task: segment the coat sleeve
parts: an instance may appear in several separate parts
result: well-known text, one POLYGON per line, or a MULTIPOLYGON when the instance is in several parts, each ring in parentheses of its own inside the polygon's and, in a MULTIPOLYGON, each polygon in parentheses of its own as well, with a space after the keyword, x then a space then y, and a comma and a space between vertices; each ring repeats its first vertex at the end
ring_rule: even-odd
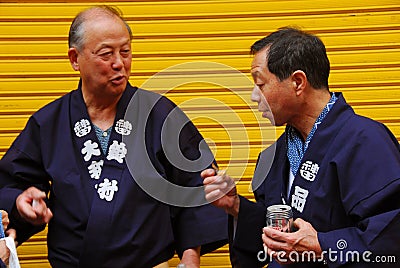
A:
POLYGON ((229 226, 231 263, 235 267, 262 267, 270 261, 264 250, 261 236, 262 232, 262 229, 265 225, 266 206, 265 205, 265 179, 267 175, 270 163, 272 163, 273 157, 269 154, 276 149, 272 146, 260 154, 257 163, 256 168, 252 182, 256 203, 249 200, 244 197, 240 196, 240 205, 238 218, 234 221, 232 216, 229 226), (233 228, 235 223, 235 228, 233 228))
POLYGON ((236 223, 236 230, 233 230, 233 218, 231 218, 229 235, 230 233, 230 246, 231 262, 234 267, 263 267, 267 261, 267 257, 264 252, 262 238, 261 240, 262 229, 265 225, 265 207, 259 202, 255 203, 241 196, 240 197, 240 203, 239 214, 236 223))
POLYGON ((16 199, 23 191, 32 186, 48 193, 50 187, 48 174, 45 171, 43 166, 40 148, 41 140, 39 135, 40 131, 39 127, 32 116, 28 121, 25 128, 15 140, 0 162, 0 206, 9 212, 10 220, 10 227, 16 229, 18 235, 17 239, 20 244, 34 234, 44 229, 45 226, 33 226, 22 219, 17 211, 15 204, 16 199))
MULTIPOLYGON (((194 125, 179 108, 176 108, 174 116, 167 118, 165 123, 166 127, 165 133, 172 134, 172 140, 176 137, 177 130, 179 130, 179 150, 183 158, 189 162, 194 162, 201 158, 206 159, 201 165, 193 167, 188 167, 180 162, 174 163, 166 157, 166 153, 157 153, 158 160, 154 161, 162 164, 158 167, 173 184, 181 186, 200 189, 199 191, 193 191, 194 194, 188 197, 191 201, 195 200, 199 200, 199 206, 195 206, 181 207, 171 206, 171 216, 176 250, 180 258, 186 249, 193 248, 201 246, 201 254, 206 254, 228 243, 228 217, 224 211, 207 203, 204 195, 204 191, 199 188, 203 186, 203 181, 200 175, 201 170, 209 168, 214 160, 214 157, 205 142, 203 138, 194 125), (181 126, 182 121, 186 123, 181 126), (179 120, 175 119, 179 116, 179 120)), ((163 144, 163 149, 171 152, 169 148, 173 142, 163 144)), ((157 138, 152 147, 162 147, 155 144, 162 139, 157 138)), ((158 112, 156 114, 168 114, 169 110, 162 113, 158 112)), ((156 162, 155 167, 159 166, 156 162)), ((165 98, 161 101, 167 101, 165 98)))
POLYGON ((1 259, 0 260, 0 268, 7 268, 7 267, 1 259))
POLYGON ((329 262, 329 267, 339 267, 343 265, 347 267, 362 267, 368 263, 368 267, 397 267, 395 263, 379 263, 382 258, 394 260, 392 256, 399 262, 400 244, 400 160, 399 145, 396 139, 385 126, 378 124, 362 131, 353 137, 347 138, 347 142, 351 147, 339 154, 335 161, 340 187, 342 203, 349 217, 353 219, 355 223, 352 227, 342 228, 323 233, 318 233, 318 237, 322 250, 326 252, 337 251, 334 257, 326 255, 325 259, 329 262), (349 256, 356 256, 353 262, 349 256))

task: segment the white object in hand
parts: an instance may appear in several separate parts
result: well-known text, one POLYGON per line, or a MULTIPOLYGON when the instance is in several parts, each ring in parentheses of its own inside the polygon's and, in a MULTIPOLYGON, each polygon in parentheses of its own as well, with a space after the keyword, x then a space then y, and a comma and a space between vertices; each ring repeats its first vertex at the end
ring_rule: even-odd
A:
POLYGON ((39 201, 37 199, 33 199, 32 203, 32 207, 35 208, 37 205, 38 207, 39 201))

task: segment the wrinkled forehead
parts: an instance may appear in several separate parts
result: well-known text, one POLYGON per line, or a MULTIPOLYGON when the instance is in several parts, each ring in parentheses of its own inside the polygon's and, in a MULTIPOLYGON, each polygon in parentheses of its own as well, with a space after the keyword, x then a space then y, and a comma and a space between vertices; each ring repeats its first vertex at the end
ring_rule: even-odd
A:
POLYGON ((89 27, 92 30, 100 27, 104 27, 103 30, 107 30, 108 28, 112 28, 112 26, 118 25, 122 25, 126 28, 125 23, 118 15, 113 13, 109 10, 97 7, 94 7, 83 12, 82 16, 83 18, 83 23, 84 34, 86 34, 89 27))
POLYGON ((94 12, 88 15, 88 16, 84 23, 84 31, 83 35, 88 42, 94 38, 98 37, 102 39, 110 38, 114 39, 115 38, 126 38, 130 40, 130 34, 127 28, 125 23, 117 16, 108 14, 100 11, 101 12, 94 12))

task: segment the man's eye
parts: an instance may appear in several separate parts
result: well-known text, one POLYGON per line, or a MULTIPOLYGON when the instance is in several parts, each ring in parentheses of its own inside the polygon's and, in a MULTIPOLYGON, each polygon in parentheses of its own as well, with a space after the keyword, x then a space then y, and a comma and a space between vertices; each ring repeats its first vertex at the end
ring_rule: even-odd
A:
POLYGON ((125 57, 130 55, 131 53, 131 52, 128 48, 127 50, 123 50, 121 51, 121 55, 123 55, 125 57))

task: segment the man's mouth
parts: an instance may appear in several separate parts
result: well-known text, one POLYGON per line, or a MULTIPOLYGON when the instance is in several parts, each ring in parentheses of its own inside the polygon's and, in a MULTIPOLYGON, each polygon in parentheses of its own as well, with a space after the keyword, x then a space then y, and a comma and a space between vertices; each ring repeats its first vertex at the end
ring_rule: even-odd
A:
POLYGON ((125 77, 123 76, 118 76, 110 80, 114 83, 119 84, 123 82, 125 77))

